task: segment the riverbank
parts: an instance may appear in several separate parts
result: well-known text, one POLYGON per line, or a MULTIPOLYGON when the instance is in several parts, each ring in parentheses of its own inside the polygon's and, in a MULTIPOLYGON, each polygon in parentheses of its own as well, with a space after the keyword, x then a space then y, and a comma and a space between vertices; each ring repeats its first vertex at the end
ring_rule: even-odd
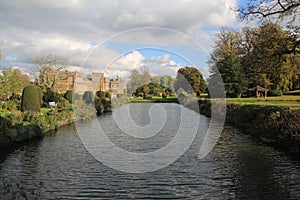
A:
MULTIPOLYGON (((226 117, 225 123, 234 127, 252 136, 252 137, 270 145, 288 152, 300 154, 300 110, 292 107, 275 105, 253 104, 234 103, 227 100, 226 117)), ((211 107, 212 100, 207 99, 203 99, 198 101, 200 109, 200 113, 209 117, 210 117, 211 107)))
POLYGON ((77 121, 82 121, 89 120, 96 116, 107 112, 111 112, 111 101, 108 99, 100 99, 101 101, 96 104, 87 104, 82 101, 78 101, 74 104, 68 104, 64 107, 60 108, 56 107, 48 108, 42 108, 39 113, 29 112, 22 112, 18 110, 11 112, 7 112, 4 116, 0 116, 0 149, 14 144, 37 138, 38 139, 43 138, 44 134, 51 131, 55 131, 61 127, 75 123, 77 121))

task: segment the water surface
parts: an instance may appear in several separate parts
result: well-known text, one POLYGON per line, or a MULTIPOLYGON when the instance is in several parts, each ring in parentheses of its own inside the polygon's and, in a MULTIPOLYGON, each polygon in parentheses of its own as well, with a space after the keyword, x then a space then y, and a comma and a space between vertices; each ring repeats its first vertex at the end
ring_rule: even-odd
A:
MULTIPOLYGON (((54 133, 48 135, 41 140, 28 142, 21 146, 17 146, 1 151, 0 162, 0 199, 10 199, 16 196, 21 199, 23 194, 30 199, 36 198, 47 199, 276 199, 300 199, 300 164, 298 160, 294 160, 283 153, 253 141, 247 136, 229 127, 225 127, 217 144, 211 153, 203 159, 198 158, 199 148, 201 144, 201 136, 197 135, 196 139, 189 149, 178 160, 167 167, 153 172, 139 174, 125 173, 112 169, 98 161, 87 151, 81 142, 74 126, 67 126, 54 133)), ((127 135, 120 135, 120 130, 114 125, 112 115, 108 114, 101 116, 97 119, 101 125, 109 130, 109 139, 122 148, 132 151, 141 152, 152 151, 165 145, 171 140, 175 133, 166 134, 179 126, 179 109, 173 108, 178 104, 164 104, 170 118, 161 133, 147 141, 143 139, 134 139, 127 135)), ((132 104, 130 113, 137 124, 146 125, 150 122, 148 111, 151 104, 144 106, 137 104, 132 104)), ((201 117, 202 126, 208 126, 209 119, 201 117)), ((86 122, 87 131, 90 123, 86 122)))

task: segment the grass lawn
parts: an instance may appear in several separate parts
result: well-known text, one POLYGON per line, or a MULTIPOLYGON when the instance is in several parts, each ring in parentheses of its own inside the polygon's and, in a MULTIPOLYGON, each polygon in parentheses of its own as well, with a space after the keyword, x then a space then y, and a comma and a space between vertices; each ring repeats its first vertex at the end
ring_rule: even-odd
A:
POLYGON ((285 95, 277 97, 257 98, 226 98, 227 102, 232 103, 234 103, 244 105, 250 105, 269 106, 279 106, 288 107, 296 109, 300 109, 300 96, 292 95, 285 95))
POLYGON ((177 103, 178 101, 176 96, 173 97, 169 96, 166 98, 159 97, 155 96, 154 96, 150 99, 144 99, 141 97, 138 98, 134 98, 130 99, 130 103, 177 103))

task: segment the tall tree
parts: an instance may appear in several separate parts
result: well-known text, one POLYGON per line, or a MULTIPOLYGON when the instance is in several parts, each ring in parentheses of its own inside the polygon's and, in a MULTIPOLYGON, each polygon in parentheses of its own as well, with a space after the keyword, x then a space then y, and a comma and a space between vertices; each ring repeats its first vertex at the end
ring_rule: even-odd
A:
POLYGON ((291 39, 287 31, 284 31, 279 25, 272 23, 263 23, 260 27, 252 29, 249 33, 249 30, 247 33, 251 39, 248 40, 249 44, 247 46, 251 48, 246 51, 242 58, 242 65, 246 74, 247 78, 250 87, 254 86, 258 84, 270 89, 272 93, 280 95, 283 91, 288 90, 290 83, 293 78, 293 74, 298 74, 300 71, 293 71, 297 68, 290 69, 291 65, 289 63, 290 58, 289 54, 284 53, 294 45, 290 41, 291 39))
POLYGON ((217 40, 215 41, 215 45, 213 53, 211 54, 211 58, 209 62, 211 66, 211 74, 208 80, 209 86, 211 88, 218 89, 218 83, 215 82, 214 79, 218 80, 216 76, 221 75, 224 85, 227 97, 240 97, 245 89, 245 85, 243 73, 242 68, 239 57, 240 52, 241 36, 239 32, 227 29, 223 29, 217 36, 217 40))
POLYGON ((39 74, 39 75, 36 79, 38 85, 42 87, 42 88, 45 92, 47 88, 54 89, 56 81, 57 81, 58 75, 59 72, 67 67, 68 63, 67 59, 57 55, 49 54, 45 56, 39 56, 34 59, 35 66, 36 70, 39 74))
POLYGON ((176 91, 177 91, 181 88, 187 92, 188 93, 195 93, 199 97, 201 92, 205 92, 207 87, 206 84, 205 80, 204 80, 202 75, 200 71, 196 68, 191 66, 188 66, 184 68, 180 68, 177 73, 176 79, 174 85, 176 91), (202 91, 200 90, 201 88, 202 90, 202 91))
POLYGON ((129 95, 133 95, 131 94, 135 93, 136 89, 140 87, 141 86, 149 84, 151 81, 151 76, 147 68, 143 67, 143 69, 141 70, 135 69, 131 70, 130 79, 127 85, 127 90, 129 95))
POLYGON ((241 7, 242 8, 238 9, 240 18, 244 19, 249 18, 253 19, 257 19, 257 18, 261 20, 269 19, 271 17, 276 17, 281 20, 285 18, 290 18, 288 19, 290 23, 294 21, 299 14, 300 6, 300 1, 298 0, 248 0, 245 6, 241 6, 241 7))
POLYGON ((24 74, 17 68, 10 68, 12 69, 4 70, 2 71, 0 75, 0 90, 1 96, 10 96, 14 94, 22 93, 23 88, 31 83, 28 75, 24 74))

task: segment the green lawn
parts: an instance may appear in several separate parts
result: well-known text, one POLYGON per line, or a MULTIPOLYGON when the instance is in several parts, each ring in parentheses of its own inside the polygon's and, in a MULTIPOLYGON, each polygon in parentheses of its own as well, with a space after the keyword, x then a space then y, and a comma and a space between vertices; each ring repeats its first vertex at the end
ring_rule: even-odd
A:
POLYGON ((244 105, 250 105, 269 106, 278 106, 289 107, 297 109, 300 109, 300 96, 292 95, 285 95, 277 97, 257 98, 228 98, 226 99, 228 103, 234 103, 244 105))
MULTIPOLYGON (((253 97, 249 98, 228 98, 225 100, 229 103, 231 103, 243 105, 248 105, 269 106, 274 106, 289 107, 295 109, 300 109, 300 96, 296 95, 285 95, 277 97, 257 98, 253 97)), ((165 98, 153 96, 151 99, 135 98, 130 99, 131 104, 132 103, 169 103, 178 102, 177 98, 176 96, 172 97, 168 96, 169 97, 165 98)), ((201 96, 202 99, 206 97, 201 96)))
POLYGON ((166 98, 159 97, 155 96, 151 97, 153 98, 147 99, 143 99, 142 97, 136 98, 134 98, 130 99, 130 103, 177 103, 178 101, 176 96, 169 96, 166 98))

